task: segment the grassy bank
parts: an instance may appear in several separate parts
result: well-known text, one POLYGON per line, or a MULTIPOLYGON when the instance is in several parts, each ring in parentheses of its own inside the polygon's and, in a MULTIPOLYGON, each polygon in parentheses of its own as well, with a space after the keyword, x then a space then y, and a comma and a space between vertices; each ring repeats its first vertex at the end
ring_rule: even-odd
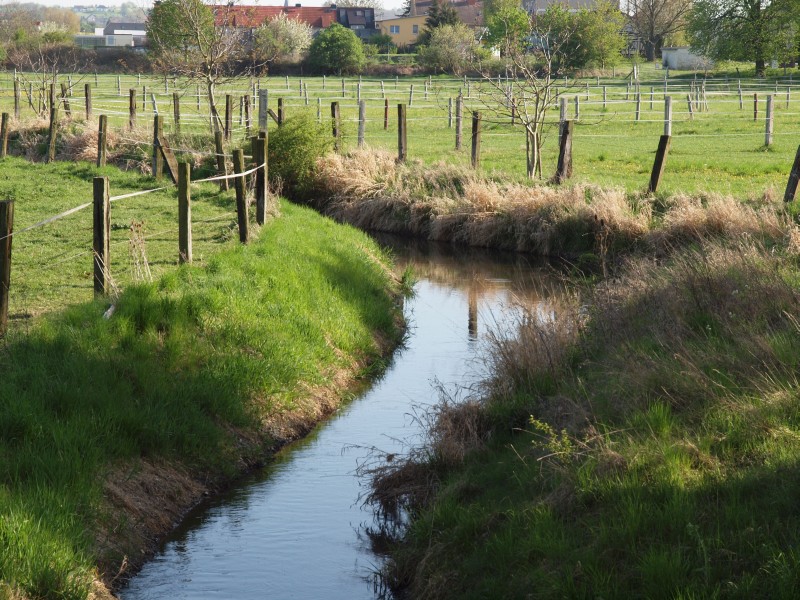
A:
POLYGON ((203 491, 264 458, 266 450, 303 431, 338 404, 347 385, 396 338, 396 307, 384 256, 364 234, 335 224, 306 209, 284 203, 282 217, 267 224, 249 247, 230 243, 198 265, 172 269, 153 282, 128 286, 116 302, 116 312, 109 320, 102 317, 109 303, 98 299, 37 320, 27 330, 13 329, 0 348, 0 559, 0 596, 85 599, 99 563, 108 582, 125 563, 138 563, 148 542, 203 491))
POLYGON ((657 598, 739 597, 793 598, 797 594, 800 548, 800 512, 797 505, 800 457, 800 415, 798 411, 797 352, 800 342, 797 248, 784 244, 768 250, 750 240, 698 244, 673 254, 667 261, 639 258, 627 262, 609 280, 584 291, 583 299, 554 306, 554 320, 532 312, 520 319, 516 337, 494 342, 494 373, 487 396, 480 402, 441 406, 429 431, 428 446, 376 472, 374 500, 390 510, 399 503, 412 511, 412 524, 396 547, 388 578, 416 598, 638 597, 657 598))

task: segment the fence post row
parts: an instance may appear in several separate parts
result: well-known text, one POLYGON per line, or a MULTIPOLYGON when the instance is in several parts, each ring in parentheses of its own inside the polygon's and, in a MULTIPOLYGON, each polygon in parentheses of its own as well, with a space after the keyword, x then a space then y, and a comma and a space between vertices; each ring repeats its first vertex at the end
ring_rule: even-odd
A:
POLYGON ((0 337, 4 336, 7 331, 8 325, 8 314, 10 281, 11 257, 13 234, 13 214, 14 204, 12 200, 0 201, 0 337))
POLYGON ((192 263, 192 238, 191 215, 191 168, 189 163, 185 162, 178 162, 178 209, 179 231, 179 263, 192 263))
POLYGON ((110 287, 110 206, 109 183, 108 176, 93 178, 93 238, 94 292, 99 295, 107 295, 110 287))
MULTIPOLYGON (((237 216, 240 242, 244 244, 249 243, 249 222, 248 207, 245 194, 245 177, 241 176, 234 179, 236 196, 237 216)), ((233 152, 233 163, 234 173, 238 174, 244 172, 244 153, 242 149, 235 149, 233 152)))

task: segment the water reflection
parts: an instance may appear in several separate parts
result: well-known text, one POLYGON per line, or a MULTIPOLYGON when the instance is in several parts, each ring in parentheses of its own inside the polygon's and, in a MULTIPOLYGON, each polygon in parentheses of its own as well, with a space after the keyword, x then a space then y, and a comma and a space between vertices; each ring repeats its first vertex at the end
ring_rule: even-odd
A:
POLYGON ((411 415, 438 400, 437 381, 454 397, 486 376, 481 355, 487 331, 505 327, 515 315, 514 303, 522 301, 547 310, 550 282, 544 268, 519 255, 497 254, 382 236, 379 241, 393 250, 399 269, 411 264, 418 278, 414 296, 406 303, 405 312, 411 328, 406 346, 397 353, 389 369, 370 389, 308 437, 283 451, 274 463, 225 495, 211 500, 190 514, 157 555, 120 594, 125 600, 167 598, 321 598, 340 599, 376 598, 372 577, 384 558, 366 533, 377 524, 371 511, 357 503, 362 490, 354 472, 374 447, 384 453, 401 452, 418 438, 418 423, 411 415))

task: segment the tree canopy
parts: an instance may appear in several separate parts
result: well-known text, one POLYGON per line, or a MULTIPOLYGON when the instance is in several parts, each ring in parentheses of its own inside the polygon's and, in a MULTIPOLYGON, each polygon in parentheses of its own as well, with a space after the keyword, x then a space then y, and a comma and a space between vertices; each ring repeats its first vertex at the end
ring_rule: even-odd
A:
POLYGON ((448 0, 433 0, 426 17, 424 29, 420 34, 417 40, 417 45, 426 45, 429 43, 431 34, 435 29, 444 25, 454 25, 462 23, 455 8, 448 0))
POLYGON ((312 68, 321 72, 350 73, 358 73, 363 67, 366 59, 362 43, 353 31, 337 23, 335 23, 320 32, 313 41, 309 50, 309 61, 312 68))
POLYGON ((531 31, 531 24, 529 14, 522 8, 521 0, 493 0, 485 3, 485 21, 488 32, 486 40, 489 45, 498 49, 506 56, 513 48, 524 44, 531 31))
POLYGON ((264 23, 255 31, 253 49, 255 55, 260 62, 271 64, 275 62, 299 60, 312 44, 312 29, 310 25, 297 19, 290 18, 284 12, 264 23))

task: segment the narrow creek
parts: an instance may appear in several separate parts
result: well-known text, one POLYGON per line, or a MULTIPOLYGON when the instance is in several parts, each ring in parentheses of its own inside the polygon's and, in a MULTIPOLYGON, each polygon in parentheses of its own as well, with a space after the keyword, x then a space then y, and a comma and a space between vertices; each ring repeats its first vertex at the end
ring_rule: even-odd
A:
POLYGON ((387 371, 361 395, 320 426, 311 435, 280 452, 274 463, 223 495, 198 506, 163 544, 155 557, 119 592, 122 600, 238 598, 375 599, 374 575, 384 559, 373 551, 367 531, 376 523, 372 510, 358 502, 363 489, 355 471, 374 447, 386 453, 403 452, 405 445, 419 441, 420 428, 414 416, 439 399, 441 391, 459 396, 486 376, 483 358, 487 331, 506 327, 514 312, 512 300, 534 304, 547 311, 550 282, 545 270, 523 257, 382 237, 378 241, 392 249, 399 269, 412 264, 417 278, 414 296, 407 300, 404 308, 410 331, 405 345, 397 351, 387 371))

